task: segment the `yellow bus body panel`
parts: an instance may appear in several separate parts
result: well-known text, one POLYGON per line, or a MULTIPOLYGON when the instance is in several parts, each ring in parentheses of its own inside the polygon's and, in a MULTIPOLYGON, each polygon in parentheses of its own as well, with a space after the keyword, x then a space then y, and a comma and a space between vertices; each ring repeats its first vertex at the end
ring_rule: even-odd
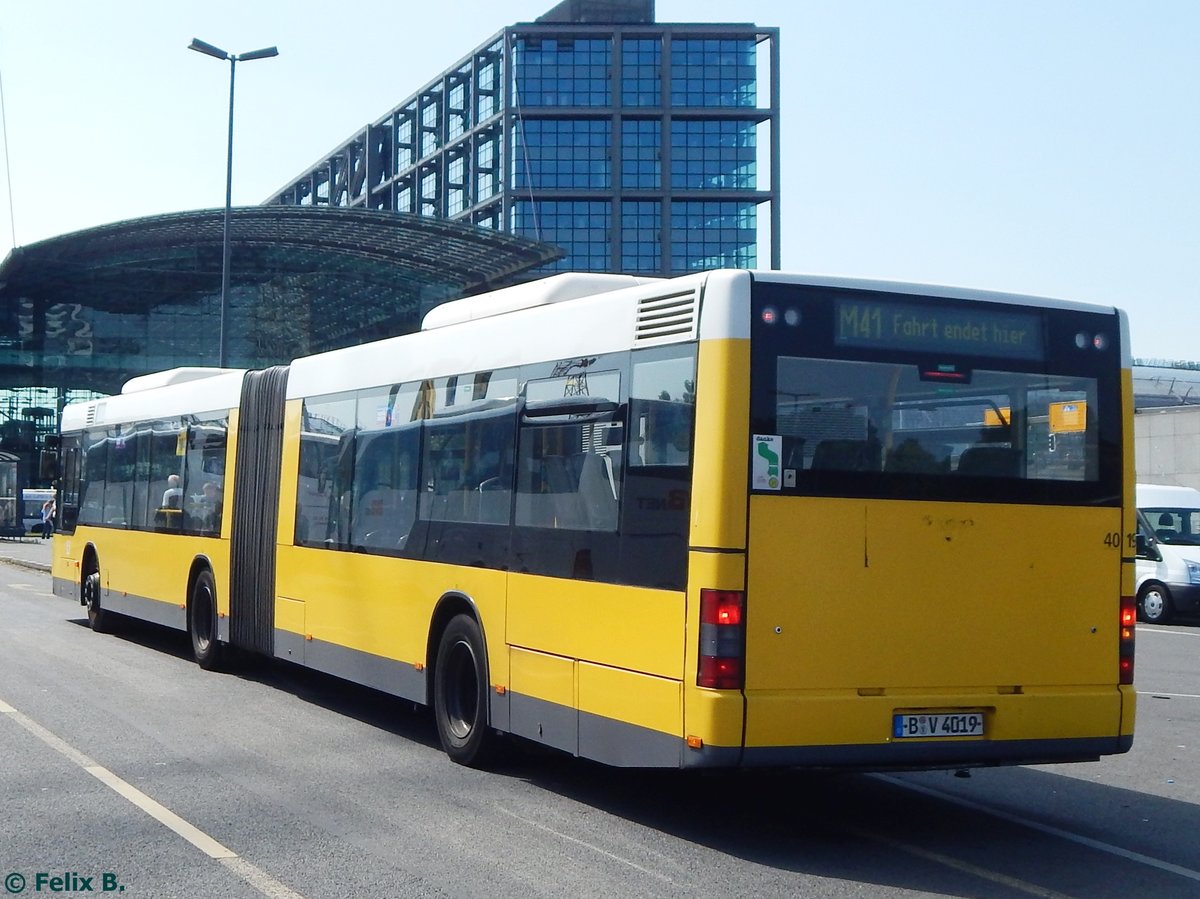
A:
POLYGON ((748 340, 710 340, 699 343, 697 380, 705 400, 696 406, 696 451, 694 455, 693 488, 691 500, 691 545, 703 547, 744 548, 746 537, 748 445, 750 344, 748 340))
POLYGON ((296 497, 298 481, 300 445, 300 435, 303 407, 303 400, 293 400, 285 404, 283 427, 284 434, 281 460, 280 483, 280 504, 277 527, 277 542, 283 546, 291 546, 294 542, 296 527, 296 497))
POLYGON ((427 563, 417 561, 296 546, 280 546, 276 584, 277 627, 302 636, 387 659, 427 665, 427 642, 431 618, 439 600, 448 593, 462 594, 478 609, 488 647, 491 681, 503 684, 507 679, 507 655, 504 649, 504 620, 505 572, 427 563), (303 602, 304 633, 292 630, 296 622, 295 609, 278 614, 285 602, 303 602), (284 624, 290 614, 290 627, 284 624))
POLYGON ((678 680, 683 669, 685 619, 683 594, 679 592, 510 573, 506 640, 510 645, 678 680))
POLYGON ((696 685, 699 656, 700 589, 731 590, 744 590, 746 576, 745 555, 739 552, 727 553, 692 550, 689 562, 688 624, 685 636, 686 655, 683 682, 685 719, 683 736, 700 738, 705 746, 736 747, 741 746, 744 708, 742 695, 736 691, 701 688, 696 685))
MULTIPOLYGON (((999 694, 993 689, 972 691, 892 690, 877 696, 860 695, 855 691, 813 691, 810 696, 792 692, 756 693, 748 699, 747 747, 856 745, 864 746, 892 743, 892 715, 897 712, 954 711, 965 710, 983 712, 986 739, 997 741, 1048 740, 1086 737, 1113 737, 1119 733, 1121 693, 1116 689, 1060 687, 1027 690, 1019 694, 999 694)), ((937 738, 936 743, 954 739, 969 742, 976 738, 937 738)))
POLYGON ((217 610, 220 617, 227 619, 230 607, 229 586, 230 533, 235 480, 238 410, 229 410, 224 489, 224 506, 220 536, 195 536, 170 532, 136 531, 79 524, 73 533, 56 535, 51 566, 52 578, 80 585, 83 556, 89 544, 94 547, 100 568, 103 606, 106 600, 151 600, 170 608, 169 613, 159 616, 137 611, 137 616, 158 620, 179 618, 181 625, 188 598, 189 577, 194 563, 204 560, 212 570, 217 594, 217 610))
POLYGON ((72 534, 58 533, 53 537, 51 567, 51 576, 54 581, 61 581, 73 583, 76 589, 74 599, 80 599, 81 575, 80 569, 82 553, 85 542, 77 537, 78 529, 72 534))
POLYGON ((79 525, 73 534, 60 536, 53 566, 53 576, 79 583, 82 555, 88 545, 94 546, 100 569, 103 607, 109 598, 157 601, 181 611, 186 608, 190 572, 194 561, 204 558, 210 564, 216 581, 218 612, 227 616, 229 607, 228 587, 229 543, 225 539, 79 525))
POLYGON ((1106 545, 1106 536, 1122 528, 1120 509, 758 496, 752 497, 747 602, 747 746, 887 742, 893 710, 979 708, 989 715, 990 739, 1025 739, 1111 735, 1121 732, 1122 694, 1117 685, 1121 548, 1106 545))
MULTIPOLYGON (((1136 574, 1136 563, 1135 558, 1137 525, 1135 492, 1136 476, 1135 467, 1134 400, 1132 370, 1127 368, 1121 371, 1121 389, 1123 413, 1122 445, 1127 448, 1123 456, 1124 508, 1123 530, 1125 537, 1125 545, 1122 571, 1121 592, 1123 597, 1135 596, 1136 574)), ((1133 736, 1136 715, 1136 690, 1133 685, 1121 686, 1123 697, 1121 735, 1133 736)), ((1136 658, 1135 654, 1135 681, 1136 677, 1136 658)))
POLYGON ((275 629, 285 631, 302 637, 307 634, 306 621, 306 603, 302 600, 292 599, 279 595, 276 599, 275 612, 275 629))
POLYGON ((678 680, 652 676, 580 661, 577 666, 578 696, 578 710, 676 736, 680 735, 682 724, 682 705, 681 686, 678 680))
POLYGON ((568 709, 577 708, 575 660, 551 654, 512 647, 509 652, 510 663, 509 688, 513 693, 546 701, 568 709))

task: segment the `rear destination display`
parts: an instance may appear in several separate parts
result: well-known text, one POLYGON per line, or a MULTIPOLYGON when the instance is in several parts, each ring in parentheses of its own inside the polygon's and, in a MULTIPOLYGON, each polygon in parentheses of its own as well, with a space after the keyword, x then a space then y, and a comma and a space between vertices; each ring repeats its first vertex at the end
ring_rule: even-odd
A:
POLYGON ((1037 313, 991 312, 983 309, 945 308, 914 304, 855 299, 843 299, 836 302, 834 343, 839 346, 903 349, 980 356, 1037 359, 1043 356, 1042 319, 1037 313))

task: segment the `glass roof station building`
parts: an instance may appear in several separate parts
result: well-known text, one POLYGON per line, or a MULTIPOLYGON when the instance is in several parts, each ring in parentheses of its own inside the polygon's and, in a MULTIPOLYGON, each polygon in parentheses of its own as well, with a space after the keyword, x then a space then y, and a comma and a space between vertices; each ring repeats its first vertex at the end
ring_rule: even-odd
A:
MULTIPOLYGON (((131 377, 171 368, 218 365, 223 245, 222 209, 172 213, 110 224, 16 248, 0 264, 0 535, 17 508, 5 465, 16 462, 17 483, 38 483, 36 459, 66 402, 117 393, 131 377)), ((254 207, 232 210, 229 361, 234 368, 262 368, 298 357, 415 330, 426 312, 441 302, 512 283, 523 271, 545 265, 562 254, 550 245, 462 223, 359 209, 254 207)))
POLYGON ((130 377, 173 367, 217 364, 220 309, 229 313, 228 365, 256 369, 308 354, 419 329, 423 314, 439 303, 562 270, 668 275, 710 267, 779 268, 779 30, 747 24, 656 24, 653 0, 566 0, 533 22, 508 26, 258 206, 232 209, 229 302, 222 303, 222 210, 174 212, 105 225, 16 248, 0 262, 0 457, 16 456, 30 482, 33 460, 68 400, 118 392, 130 377))
POLYGON ((264 205, 358 207, 456 220, 560 246, 566 255, 531 272, 535 275, 564 270, 666 275, 716 267, 779 268, 779 29, 746 24, 656 24, 653 0, 567 0, 533 22, 508 26, 269 198, 264 205))

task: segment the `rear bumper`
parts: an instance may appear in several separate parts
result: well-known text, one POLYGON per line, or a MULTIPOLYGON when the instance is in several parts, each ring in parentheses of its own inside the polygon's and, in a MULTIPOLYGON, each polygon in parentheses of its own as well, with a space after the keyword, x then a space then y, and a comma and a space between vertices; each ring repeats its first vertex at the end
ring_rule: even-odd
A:
POLYGON ((788 767, 792 766, 873 769, 950 768, 1080 761, 1128 751, 1132 744, 1137 695, 1131 687, 1100 685, 993 688, 989 690, 874 690, 866 695, 857 690, 805 691, 749 691, 720 697, 733 709, 744 703, 745 726, 738 740, 727 731, 688 730, 704 737, 702 748, 684 750, 683 767, 738 766, 788 767), (896 714, 965 713, 983 718, 983 736, 903 737, 895 733, 896 714))
POLYGON ((1132 747, 1133 735, 1114 737, 1003 741, 962 741, 945 743, 917 742, 895 742, 883 745, 849 745, 750 747, 746 748, 706 746, 698 750, 685 750, 684 768, 722 767, 794 767, 881 770, 946 769, 992 766, 1093 761, 1105 755, 1127 752, 1132 747))

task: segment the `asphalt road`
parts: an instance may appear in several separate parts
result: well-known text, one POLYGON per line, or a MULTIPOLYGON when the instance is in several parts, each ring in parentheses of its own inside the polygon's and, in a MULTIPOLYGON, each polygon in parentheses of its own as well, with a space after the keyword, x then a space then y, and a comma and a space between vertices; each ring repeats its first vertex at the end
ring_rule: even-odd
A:
POLYGON ((1091 764, 977 771, 964 780, 946 772, 884 775, 822 775, 791 772, 691 774, 613 770, 553 754, 521 754, 496 773, 456 767, 440 753, 430 716, 400 701, 279 663, 252 663, 230 673, 204 673, 190 660, 185 636, 135 624, 114 635, 92 634, 80 607, 50 594, 48 574, 32 569, 0 564, 0 873, 7 895, 123 894, 134 897, 263 897, 743 896, 1200 897, 1200 763, 1200 626, 1138 628, 1139 727, 1132 753, 1091 764))

